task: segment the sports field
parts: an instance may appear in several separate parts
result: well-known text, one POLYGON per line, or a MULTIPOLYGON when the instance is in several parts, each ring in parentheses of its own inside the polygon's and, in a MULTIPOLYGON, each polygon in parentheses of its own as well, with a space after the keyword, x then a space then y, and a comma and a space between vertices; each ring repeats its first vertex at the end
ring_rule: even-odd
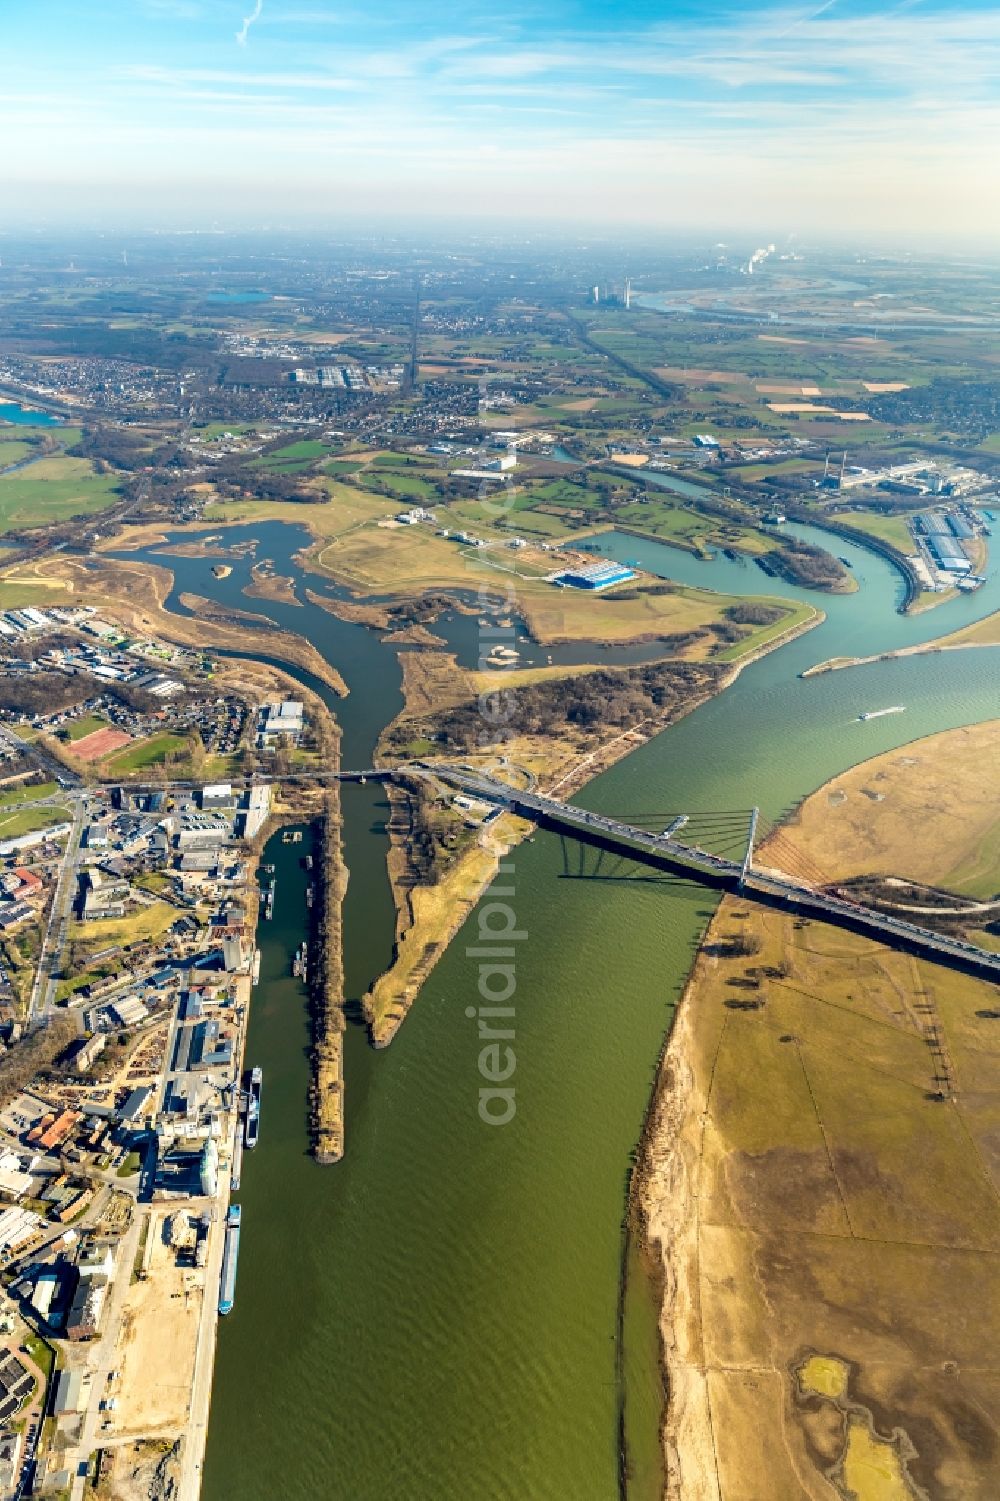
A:
POLYGON ((103 769, 106 773, 123 774, 144 769, 162 762, 173 753, 181 753, 189 746, 186 737, 164 733, 146 739, 134 742, 129 749, 124 750, 113 756, 103 769))
POLYGON ((81 737, 74 743, 73 754, 79 759, 89 763, 98 761, 131 743, 132 737, 120 729, 110 726, 102 726, 81 737))

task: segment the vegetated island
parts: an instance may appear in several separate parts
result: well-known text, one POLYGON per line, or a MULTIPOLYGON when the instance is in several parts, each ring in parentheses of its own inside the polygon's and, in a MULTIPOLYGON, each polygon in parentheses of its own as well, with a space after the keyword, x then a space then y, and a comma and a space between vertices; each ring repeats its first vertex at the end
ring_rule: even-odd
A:
POLYGON ((312 1030, 312 1075, 309 1093, 310 1124, 314 1155, 319 1163, 329 1164, 340 1160, 344 1152, 344 1092, 343 1041, 345 1028, 342 911, 348 876, 343 857, 340 783, 332 782, 325 788, 317 851, 319 869, 318 894, 313 927, 313 961, 310 978, 310 999, 312 1030))
MULTIPOLYGON (((996 1408, 1000 1330, 1000 1158, 998 1154, 1000 1014, 996 987, 851 934, 725 896, 706 934, 665 1047, 634 1184, 662 1300, 660 1327, 667 1399, 662 1432, 668 1498, 765 1496, 984 1497, 1000 1493, 996 1408)), ((807 798, 796 818, 760 851, 762 865, 807 859, 880 899, 890 896, 921 922, 940 920, 995 947, 1000 889, 1000 793, 993 771, 1000 720, 924 739, 858 766, 807 798)))

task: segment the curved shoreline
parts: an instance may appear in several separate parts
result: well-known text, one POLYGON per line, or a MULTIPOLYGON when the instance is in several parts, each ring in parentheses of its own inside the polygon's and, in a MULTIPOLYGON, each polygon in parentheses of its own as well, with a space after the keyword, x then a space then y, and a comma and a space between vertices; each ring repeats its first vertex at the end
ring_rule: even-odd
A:
POLYGON ((905 657, 938 653, 979 649, 996 649, 1000 642, 950 641, 945 637, 937 640, 863 657, 832 658, 806 669, 800 675, 803 679, 826 673, 905 657))
MULTIPOLYGON (((390 880, 397 911, 397 929, 391 966, 374 980, 365 998, 365 1013, 373 1046, 386 1047, 391 1043, 436 964, 441 960, 469 913, 493 880, 501 854, 497 853, 484 870, 471 871, 474 858, 481 862, 485 847, 477 843, 441 879, 459 886, 454 914, 429 942, 414 905, 413 892, 433 888, 405 886, 401 879, 400 860, 392 857, 402 846, 390 834, 390 880), (409 963, 414 949, 421 955, 416 969, 409 963)), ((748 666, 824 622, 826 616, 817 609, 812 618, 798 623, 733 664, 729 664, 713 691, 695 694, 679 713, 635 727, 595 751, 557 781, 560 795, 566 798, 583 789, 592 780, 715 697, 725 692, 748 666)), ((515 819, 503 838, 508 852, 530 833, 534 826, 515 819)))
MULTIPOLYGON (((702 1307, 701 1210, 704 1198, 725 1193, 721 1156, 736 1153, 741 1141, 713 1116, 712 1100, 727 1022, 721 1015, 706 1022, 706 1001, 719 998, 703 994, 721 960, 710 951, 709 942, 739 904, 738 897, 726 896, 706 926, 665 1036, 629 1182, 627 1213, 652 1261, 659 1299, 658 1335, 665 1394, 659 1432, 665 1473, 664 1501, 725 1501, 726 1490, 715 1431, 717 1422, 710 1391, 710 1375, 723 1368, 707 1352, 714 1346, 709 1315, 702 1307), (706 1161, 719 1179, 712 1189, 701 1178, 706 1161), (710 1154, 706 1136, 713 1134, 710 1154)), ((814 789, 805 801, 815 801, 845 776, 866 778, 868 769, 896 758, 911 759, 906 753, 947 736, 953 737, 990 723, 976 720, 969 727, 917 737, 890 751, 866 757, 814 789)), ((755 1330, 739 1325, 741 1310, 736 1290, 732 1307, 726 1311, 730 1345, 743 1339, 744 1360, 752 1361, 755 1330)), ((909 1437, 904 1427, 880 1426, 902 1446, 895 1459, 905 1465, 909 1437)), ((709 1223, 720 1235, 740 1224, 738 1217, 709 1223)), ((802 818, 802 803, 788 815, 782 827, 793 830, 802 818)), ((759 1146, 761 1162, 778 1149, 759 1146)), ((770 1369, 754 1360, 746 1369, 770 1369)), ((824 962, 832 968, 840 962, 830 955, 824 962)), ((723 1258, 709 1275, 719 1277, 723 1258)))

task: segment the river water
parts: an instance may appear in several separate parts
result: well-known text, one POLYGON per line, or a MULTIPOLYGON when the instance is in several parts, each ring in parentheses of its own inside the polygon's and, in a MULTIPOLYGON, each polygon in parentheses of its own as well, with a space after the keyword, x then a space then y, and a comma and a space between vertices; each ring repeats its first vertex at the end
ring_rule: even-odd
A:
MULTIPOLYGON (((279 885, 274 922, 260 925, 264 969, 251 1011, 248 1058, 265 1069, 261 1143, 243 1169, 244 1224, 236 1308, 221 1328, 203 1493, 207 1501, 389 1501, 614 1501, 618 1494, 618 1294, 624 1188, 666 1027, 715 899, 700 887, 540 834, 512 856, 511 903, 527 936, 517 947, 515 1118, 502 1129, 483 1124, 478 1113, 477 968, 477 911, 436 969, 389 1050, 375 1055, 357 1024, 346 1033, 347 1153, 339 1166, 318 1169, 307 1154, 307 1035, 301 988, 285 976, 306 919, 296 847, 271 844, 279 885)), ((734 685, 590 784, 579 800, 613 813, 739 809, 755 803, 773 819, 844 767, 919 736, 995 715, 998 653, 990 649, 912 657, 802 680, 801 670, 833 655, 874 653, 933 638, 1000 607, 1000 579, 918 618, 896 614, 902 584, 882 558, 837 540, 861 587, 854 595, 820 597, 768 579, 754 566, 720 558, 708 563, 660 544, 618 535, 601 544, 611 554, 680 580, 738 592, 807 598, 828 612, 824 624, 745 670, 734 685), (858 711, 898 703, 908 712, 859 724, 858 711)), ((368 765, 376 733, 400 704, 395 656, 370 633, 317 609, 243 598, 249 564, 216 581, 209 561, 149 555, 175 569, 177 585, 266 615, 308 636, 347 678, 352 694, 335 705, 344 730, 344 764, 368 765)), ((356 1001, 391 953, 392 914, 385 874, 382 793, 374 787, 344 787, 345 839, 351 874, 344 925, 348 996, 356 1001)), ((633 1501, 657 1494, 655 1303, 641 1277, 631 1283, 624 1368, 633 1501)), ((243 529, 286 574, 302 534, 273 524, 243 529)), ((475 621, 459 616, 436 627, 466 661, 474 655, 475 621)), ((525 661, 548 655, 526 646, 525 661)))

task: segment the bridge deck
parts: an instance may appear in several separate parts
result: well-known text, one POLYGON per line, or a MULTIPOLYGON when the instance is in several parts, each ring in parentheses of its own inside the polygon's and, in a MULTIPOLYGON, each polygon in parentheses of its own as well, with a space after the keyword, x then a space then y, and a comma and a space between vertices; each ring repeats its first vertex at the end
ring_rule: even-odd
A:
POLYGON ((519 790, 492 778, 428 764, 424 769, 495 805, 508 807, 539 822, 566 828, 635 854, 653 858, 653 862, 702 877, 707 883, 758 897, 772 905, 777 904, 830 923, 865 933, 889 945, 907 949, 933 960, 1000 983, 1000 956, 968 943, 799 884, 774 872, 764 873, 671 838, 668 834, 657 834, 541 794, 519 790))

